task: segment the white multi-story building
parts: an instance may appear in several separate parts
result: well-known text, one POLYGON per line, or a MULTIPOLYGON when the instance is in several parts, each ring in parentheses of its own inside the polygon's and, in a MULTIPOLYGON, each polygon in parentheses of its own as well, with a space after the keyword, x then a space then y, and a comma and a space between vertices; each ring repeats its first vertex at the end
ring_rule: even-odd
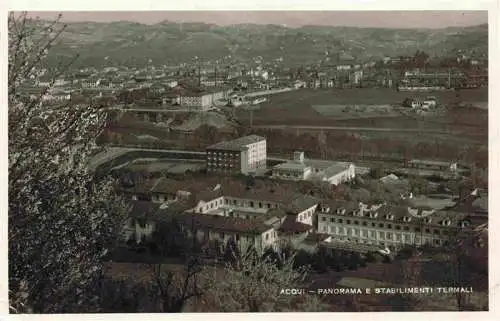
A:
POLYGON ((266 167, 267 153, 267 143, 265 138, 257 135, 250 135, 230 141, 224 141, 207 147, 206 154, 207 170, 213 172, 238 173, 242 173, 246 174, 266 167))

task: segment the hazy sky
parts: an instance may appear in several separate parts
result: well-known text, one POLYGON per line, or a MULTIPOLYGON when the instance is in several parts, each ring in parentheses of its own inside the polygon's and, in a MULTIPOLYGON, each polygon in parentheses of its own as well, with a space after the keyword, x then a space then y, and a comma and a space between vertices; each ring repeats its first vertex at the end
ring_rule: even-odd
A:
MULTIPOLYGON (((487 23, 488 17, 487 11, 127 11, 68 11, 63 13, 63 20, 68 21, 93 21, 104 22, 124 20, 150 24, 166 20, 178 22, 203 22, 224 25, 245 23, 268 24, 284 24, 290 27, 296 27, 304 25, 322 25, 368 27, 395 28, 436 28, 473 25, 487 23)), ((31 15, 43 18, 52 18, 58 14, 54 12, 46 11, 44 12, 32 12, 31 15)))

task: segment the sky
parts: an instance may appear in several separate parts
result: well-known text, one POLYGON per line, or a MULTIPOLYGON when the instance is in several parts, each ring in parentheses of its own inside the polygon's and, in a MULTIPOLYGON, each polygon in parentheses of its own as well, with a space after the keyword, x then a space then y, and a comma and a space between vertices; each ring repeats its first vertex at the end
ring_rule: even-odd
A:
MULTIPOLYGON (((202 22, 221 25, 241 24, 248 23, 285 25, 289 27, 298 27, 306 25, 350 26, 357 27, 402 28, 438 28, 477 25, 488 22, 488 11, 120 11, 68 11, 63 13, 63 20, 68 22, 81 21, 88 21, 105 22, 125 20, 147 24, 152 24, 166 20, 178 22, 202 22)), ((58 12, 50 11, 30 12, 30 15, 46 19, 54 18, 58 12)))

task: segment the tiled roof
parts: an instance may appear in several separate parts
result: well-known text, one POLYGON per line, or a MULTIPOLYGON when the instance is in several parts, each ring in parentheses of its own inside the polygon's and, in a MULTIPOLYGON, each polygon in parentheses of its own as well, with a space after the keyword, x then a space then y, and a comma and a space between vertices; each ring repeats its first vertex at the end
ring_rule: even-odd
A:
POLYGON ((155 183, 150 190, 150 192, 160 194, 175 194, 180 190, 184 190, 187 186, 185 182, 166 178, 162 177, 157 179, 155 183))
POLYGON ((289 200, 290 196, 287 192, 282 190, 278 188, 272 191, 267 188, 258 188, 247 189, 242 186, 238 188, 231 188, 228 186, 223 186, 224 196, 246 199, 265 202, 266 201, 270 202, 285 203, 289 200))
POLYGON ((176 202, 171 204, 167 206, 163 204, 159 204, 146 201, 136 201, 132 202, 131 201, 132 209, 130 213, 130 217, 139 218, 143 218, 154 221, 168 221, 172 219, 174 215, 180 214, 189 209, 191 205, 187 202, 176 202))
POLYGON ((238 218, 221 216, 217 215, 195 214, 185 213, 179 219, 189 228, 209 229, 215 231, 248 234, 261 234, 271 229, 271 227, 262 223, 262 222, 238 218))
POLYGON ((285 204, 285 207, 290 210, 296 213, 298 213, 308 209, 314 206, 315 205, 319 204, 320 200, 311 196, 303 195, 296 195, 298 196, 293 196, 291 197, 291 201, 287 204, 285 204))
POLYGON ((130 187, 120 186, 116 187, 119 192, 131 193, 135 193, 142 194, 150 192, 151 189, 155 184, 157 180, 155 179, 146 179, 142 180, 135 180, 134 185, 130 187))
POLYGON ((312 226, 299 222, 296 221, 296 216, 292 215, 288 215, 278 229, 278 231, 285 234, 292 233, 292 234, 297 233, 304 233, 312 230, 313 228, 312 226))

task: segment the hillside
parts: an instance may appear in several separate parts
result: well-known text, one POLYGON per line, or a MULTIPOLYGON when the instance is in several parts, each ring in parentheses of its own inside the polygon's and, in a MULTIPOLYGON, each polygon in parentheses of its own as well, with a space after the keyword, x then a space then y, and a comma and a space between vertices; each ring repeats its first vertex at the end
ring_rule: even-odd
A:
POLYGON ((486 56, 488 43, 488 25, 459 28, 431 29, 386 29, 343 27, 305 26, 298 28, 290 28, 274 25, 255 25, 251 24, 224 26, 200 23, 186 23, 180 24, 167 21, 151 25, 120 21, 108 23, 82 22, 69 24, 60 42, 54 50, 52 62, 57 61, 57 56, 71 56, 79 52, 78 65, 144 65, 150 58, 155 65, 172 63, 187 62, 197 56, 207 60, 214 59, 230 55, 234 58, 246 59, 259 56, 269 59, 283 57, 285 64, 291 65, 319 62, 326 58, 332 63, 353 58, 363 61, 368 59, 386 56, 413 54, 417 49, 426 51, 432 56, 440 56, 462 52, 476 56, 486 56))

